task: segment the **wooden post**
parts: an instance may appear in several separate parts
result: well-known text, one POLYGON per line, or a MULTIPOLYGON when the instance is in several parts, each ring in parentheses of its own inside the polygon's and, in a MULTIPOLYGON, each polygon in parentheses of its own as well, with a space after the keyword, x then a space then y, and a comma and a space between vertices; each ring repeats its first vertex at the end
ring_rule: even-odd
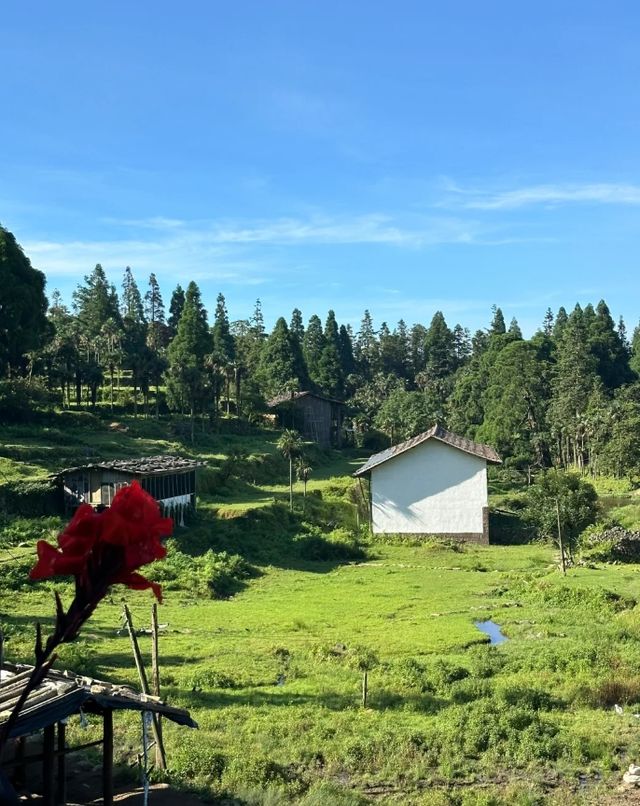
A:
POLYGON ((561 567, 563 576, 566 576, 566 569, 564 549, 562 533, 561 524, 560 513, 559 500, 557 497, 556 500, 557 526, 561 558, 561 567))
MULTIPOLYGON (((158 621, 157 603, 154 602, 152 606, 152 617, 151 621, 152 635, 152 648, 151 652, 152 672, 152 691, 155 696, 160 697, 160 679, 159 656, 158 621)), ((164 755, 162 731, 162 721, 160 715, 156 715, 157 719, 157 729, 159 740, 156 744, 155 763, 156 767, 163 770, 166 766, 164 755)))
POLYGON ((43 765, 42 769, 43 801, 44 806, 55 806, 55 790, 54 786, 55 756, 55 724, 45 726, 43 733, 43 765))
MULTIPOLYGON (((127 605, 124 603, 123 610, 131 642, 135 662, 139 677, 142 690, 144 694, 150 694, 149 685, 140 650, 133 626, 131 615, 127 605)), ((166 755, 162 739, 161 731, 159 727, 157 714, 153 714, 153 721, 152 719, 154 738, 159 752, 160 760, 160 769, 166 769, 166 755)))
POLYGON ((102 778, 103 800, 103 806, 112 806, 113 802, 113 713, 112 709, 105 709, 103 716, 103 759, 102 778))
POLYGON ((58 754, 57 761, 57 775, 56 804, 64 806, 66 803, 66 757, 65 753, 66 749, 66 724, 63 722, 58 722, 57 752, 58 754))
POLYGON ((368 671, 363 669, 362 688, 362 707, 365 708, 367 707, 368 690, 368 671))

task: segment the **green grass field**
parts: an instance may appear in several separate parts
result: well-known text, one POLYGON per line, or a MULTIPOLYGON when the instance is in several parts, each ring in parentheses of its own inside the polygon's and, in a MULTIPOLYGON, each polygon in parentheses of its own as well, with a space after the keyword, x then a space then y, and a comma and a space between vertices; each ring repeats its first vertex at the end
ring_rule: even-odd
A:
MULTIPOLYGON (((368 803, 461 805, 603 803, 615 790, 627 765, 640 757, 640 647, 640 565, 577 566, 562 578, 552 548, 544 545, 454 546, 407 541, 365 542, 362 559, 317 561, 297 550, 302 541, 321 533, 329 542, 335 529, 355 528, 348 477, 360 457, 315 453, 306 514, 302 513, 301 485, 297 485, 295 516, 290 516, 281 501, 287 500, 286 464, 275 452, 276 433, 247 436, 209 435, 191 450, 208 461, 200 516, 191 528, 177 531, 175 544, 192 555, 207 547, 242 554, 255 570, 231 598, 215 600, 169 584, 160 610, 163 693, 170 702, 189 708, 200 726, 197 732, 166 726, 170 781, 220 803, 338 805, 368 803), (474 623, 491 617, 510 640, 492 648, 474 623), (369 702, 361 706, 362 659, 368 660, 369 702)), ((53 471, 63 450, 78 457, 89 443, 106 456, 190 450, 176 438, 165 439, 162 423, 130 423, 126 434, 104 429, 92 437, 81 424, 69 435, 14 428, 0 452, 3 472, 14 479, 53 471)), ((26 538, 5 548, 0 607, 8 657, 26 660, 31 648, 34 622, 53 613, 53 587, 70 597, 66 583, 24 583, 37 531, 55 528, 55 521, 34 522, 30 539, 28 518, 16 523, 26 538)), ((87 625, 78 644, 64 647, 59 663, 107 679, 137 684, 128 638, 120 632, 122 601, 128 601, 137 626, 149 626, 151 596, 116 588, 87 625)), ((139 718, 122 713, 116 721, 120 763, 133 769, 140 739, 139 718)), ((633 522, 633 493, 614 492, 622 496, 614 509, 633 522)), ((73 725, 71 737, 85 741, 98 728, 73 725)), ((501 505, 514 493, 494 486, 501 505)), ((148 658, 148 637, 139 639, 148 658)))

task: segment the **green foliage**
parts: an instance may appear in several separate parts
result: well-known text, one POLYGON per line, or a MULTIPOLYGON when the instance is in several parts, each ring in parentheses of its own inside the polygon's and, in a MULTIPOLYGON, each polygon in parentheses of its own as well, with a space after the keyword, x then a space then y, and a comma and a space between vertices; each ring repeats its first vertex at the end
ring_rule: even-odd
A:
POLYGON ((17 480, 0 483, 0 512, 27 517, 35 514, 42 515, 52 515, 60 513, 62 508, 62 502, 59 489, 54 486, 49 479, 43 480, 17 480))
POLYGON ((590 524, 595 522, 597 515, 597 496, 593 486, 576 474, 553 469, 538 476, 527 492, 527 518, 535 527, 541 537, 551 540, 557 539, 558 519, 558 507, 563 538, 569 546, 575 544, 580 533, 590 524))
POLYGON ((45 275, 32 267, 30 262, 11 232, 0 225, 0 332, 0 379, 4 376, 24 369, 26 353, 41 348, 52 333, 46 318, 47 300, 44 292, 45 284, 45 275))
POLYGON ((240 555, 231 555, 226 552, 215 552, 210 549, 203 554, 194 557, 184 553, 170 543, 166 558, 161 562, 156 563, 151 567, 149 575, 159 582, 168 590, 181 590, 198 597, 215 599, 226 598, 236 593, 244 587, 248 579, 257 573, 240 555))
POLYGON ((56 400, 56 396, 49 391, 39 379, 27 380, 20 378, 14 378, 10 380, 0 380, 0 423, 15 423, 41 421, 52 408, 56 400))

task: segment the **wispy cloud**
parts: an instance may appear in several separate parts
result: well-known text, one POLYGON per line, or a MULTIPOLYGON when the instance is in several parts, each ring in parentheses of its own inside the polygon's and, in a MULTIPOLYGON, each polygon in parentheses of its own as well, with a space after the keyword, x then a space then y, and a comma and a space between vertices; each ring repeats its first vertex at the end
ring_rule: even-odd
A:
POLYGON ((186 222, 158 217, 139 220, 124 220, 117 222, 123 227, 144 230, 170 230, 193 243, 221 246, 272 244, 285 246, 298 244, 331 245, 367 244, 414 248, 444 244, 464 244, 473 243, 495 245, 513 242, 512 237, 495 237, 495 231, 477 221, 453 216, 396 216, 380 213, 371 213, 357 216, 340 216, 312 215, 305 217, 284 217, 246 221, 240 220, 225 220, 186 222))
POLYGON ((535 185, 498 192, 487 192, 471 189, 465 189, 449 183, 447 189, 450 195, 448 202, 444 202, 441 206, 453 206, 467 209, 486 210, 508 210, 534 205, 554 205, 580 203, 627 205, 640 205, 640 185, 615 183, 571 184, 547 184, 535 185))

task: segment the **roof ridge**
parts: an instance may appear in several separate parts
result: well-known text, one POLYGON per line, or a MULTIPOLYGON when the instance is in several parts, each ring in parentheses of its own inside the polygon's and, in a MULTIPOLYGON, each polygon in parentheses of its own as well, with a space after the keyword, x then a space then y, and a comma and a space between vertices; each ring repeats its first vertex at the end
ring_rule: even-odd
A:
POLYGON ((448 430, 439 424, 435 424, 428 430, 373 455, 352 475, 360 476, 370 471, 375 467, 433 438, 469 454, 478 456, 493 464, 501 464, 502 460, 496 451, 489 445, 477 442, 448 430))

